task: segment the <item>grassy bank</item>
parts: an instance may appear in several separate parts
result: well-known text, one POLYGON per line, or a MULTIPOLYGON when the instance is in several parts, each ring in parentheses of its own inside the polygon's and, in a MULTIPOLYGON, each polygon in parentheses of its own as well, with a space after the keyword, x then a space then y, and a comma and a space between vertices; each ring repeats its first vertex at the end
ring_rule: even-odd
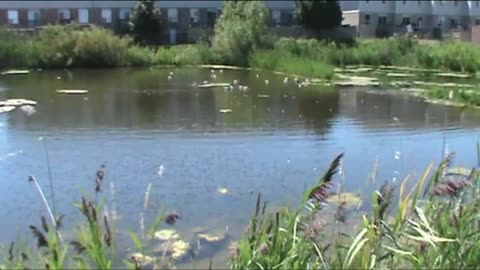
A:
MULTIPOLYGON (((406 179, 396 188, 386 182, 372 194, 371 212, 359 212, 349 194, 333 194, 331 190, 336 183, 335 176, 341 169, 342 154, 335 158, 328 169, 316 184, 306 191, 298 209, 270 209, 259 195, 253 215, 242 238, 231 246, 230 269, 382 269, 387 268, 426 269, 445 269, 474 268, 479 264, 480 240, 480 219, 478 212, 480 201, 479 176, 476 170, 454 170, 450 168, 454 155, 450 154, 434 169, 430 165, 419 179, 406 179), (414 184, 410 191, 406 187, 411 180, 414 184), (349 220, 356 217, 361 217, 353 222, 349 220)), ((83 195, 77 206, 84 218, 84 223, 75 225, 75 235, 67 239, 63 237, 62 217, 58 218, 50 208, 53 197, 48 201, 35 178, 30 176, 29 181, 40 195, 49 215, 40 219, 40 225, 28 226, 36 239, 36 247, 32 249, 12 243, 3 247, 0 257, 0 269, 99 269, 112 269, 114 261, 118 258, 116 245, 118 238, 115 221, 102 194, 105 169, 102 165, 96 175, 93 196, 83 195)), ((175 254, 188 254, 184 244, 172 230, 160 230, 164 225, 173 227, 179 216, 174 212, 158 215, 157 219, 148 224, 143 218, 148 209, 149 191, 147 187, 140 230, 131 232, 132 251, 122 260, 129 269, 160 268, 171 268, 175 262, 175 254), (164 251, 150 251, 152 241, 157 241, 160 236, 164 241, 164 251)))
MULTIPOLYGON (((111 32, 102 28, 83 29, 77 26, 47 26, 37 35, 31 36, 0 29, 0 69, 21 68, 64 68, 87 67, 110 67, 164 65, 230 64, 231 59, 222 59, 222 55, 204 44, 151 48, 134 45, 131 38, 116 36, 111 32)), ((441 69, 455 71, 475 72, 480 70, 480 49, 474 45, 460 42, 442 42, 436 46, 421 44, 414 40, 405 38, 360 41, 352 46, 324 42, 315 40, 280 38, 265 48, 260 48, 243 57, 241 63, 234 64, 256 68, 294 73, 301 75, 316 77, 332 77, 332 66, 353 65, 392 65, 441 69)))

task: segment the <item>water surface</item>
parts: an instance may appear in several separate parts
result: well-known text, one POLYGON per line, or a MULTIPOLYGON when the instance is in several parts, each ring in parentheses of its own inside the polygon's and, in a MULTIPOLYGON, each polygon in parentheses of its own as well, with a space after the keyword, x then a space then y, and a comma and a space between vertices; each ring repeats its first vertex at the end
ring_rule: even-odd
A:
MULTIPOLYGON (((476 164, 476 142, 480 124, 480 111, 430 104, 400 93, 361 88, 346 88, 336 89, 314 86, 299 88, 293 84, 283 84, 283 77, 270 74, 239 71, 216 72, 217 79, 210 78, 210 69, 137 69, 50 71, 34 72, 25 76, 0 76, 0 99, 26 98, 38 101, 35 114, 29 116, 20 109, 0 116, 0 217, 0 240, 5 242, 28 235, 28 224, 39 224, 39 214, 46 214, 38 195, 26 178, 33 174, 48 194, 48 174, 44 142, 47 146, 58 212, 66 215, 67 227, 82 218, 72 204, 83 194, 91 194, 94 188, 94 175, 100 164, 106 164, 107 172, 104 193, 110 209, 114 206, 118 212, 121 234, 126 236, 129 229, 137 230, 147 185, 151 183, 149 223, 159 208, 176 211, 183 217, 175 227, 189 238, 193 227, 204 226, 218 230, 228 230, 231 239, 236 239, 247 223, 259 191, 273 205, 295 204, 307 185, 313 184, 336 155, 345 151, 343 167, 346 191, 359 192, 370 198, 370 193, 384 181, 399 182, 407 173, 420 174, 428 164, 441 158, 444 141, 448 151, 458 151, 457 164, 468 167, 476 164), (231 82, 235 79, 249 88, 245 91, 226 91, 222 88, 201 89, 192 87, 191 83, 204 81, 231 82), (56 89, 88 89, 88 95, 69 96, 57 94, 56 89), (376 159, 380 167, 376 184, 368 181, 376 159), (221 187, 231 191, 227 196, 216 190, 221 187), (230 114, 219 113, 220 109, 232 109, 230 114), (161 165, 165 168, 162 177, 158 172, 161 165), (110 189, 112 183, 116 194, 112 195, 110 189), (174 72, 172 79, 168 79, 169 72, 174 72)), ((206 255, 199 261, 205 263, 213 254, 215 266, 224 264, 226 252, 206 255)))

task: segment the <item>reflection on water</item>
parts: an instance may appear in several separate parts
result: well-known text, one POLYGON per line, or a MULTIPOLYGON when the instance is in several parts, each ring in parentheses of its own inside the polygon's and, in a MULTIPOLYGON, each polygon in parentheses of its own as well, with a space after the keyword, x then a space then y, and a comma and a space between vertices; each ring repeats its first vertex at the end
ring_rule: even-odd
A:
MULTIPOLYGON (((93 187, 94 173, 100 164, 105 163, 107 167, 107 180, 115 184, 115 197, 105 190, 110 204, 114 199, 121 222, 120 231, 127 236, 130 229, 138 229, 139 213, 143 207, 143 199, 147 185, 151 182, 150 209, 165 207, 181 214, 183 219, 175 226, 187 240, 193 238, 192 227, 201 226, 228 231, 232 239, 237 238, 247 222, 255 202, 255 194, 260 191, 272 205, 295 203, 306 186, 314 183, 333 157, 340 152, 346 152, 344 166, 346 191, 357 192, 367 195, 385 180, 400 179, 408 172, 420 173, 430 162, 440 159, 444 138, 450 150, 459 151, 457 162, 466 166, 474 165, 476 158, 474 148, 480 124, 480 112, 430 104, 409 96, 355 88, 335 89, 315 87, 300 88, 283 84, 283 78, 262 72, 258 79, 255 72, 227 71, 217 74, 217 82, 230 82, 236 79, 250 88, 246 91, 226 91, 222 88, 202 89, 191 87, 192 83, 210 79, 210 69, 175 69, 172 80, 167 80, 169 69, 135 69, 59 71, 35 72, 27 76, 1 77, 0 98, 25 98, 37 100, 36 112, 30 116, 20 109, 0 116, 0 158, 0 184, 2 202, 0 226, 3 230, 0 240, 9 241, 26 232, 28 224, 38 223, 38 214, 45 212, 36 194, 26 180, 29 175, 34 174, 46 191, 48 175, 44 149, 38 137, 45 137, 49 153, 56 194, 57 207, 70 224, 81 218, 71 204, 83 193, 89 194, 93 187), (54 93, 58 89, 88 89, 88 95, 71 96, 54 93), (379 163, 379 183, 366 184, 376 159, 379 163), (218 188, 227 188, 232 194, 220 194, 218 188), (219 113, 220 109, 232 109, 230 114, 219 113), (165 168, 161 177, 157 172, 162 164, 165 168), (265 78, 272 82, 265 86, 265 78)), ((222 266, 225 256, 215 256, 214 263, 222 266)), ((154 210, 147 215, 147 221, 153 221, 154 210)), ((208 263, 211 254, 199 259, 208 263)))

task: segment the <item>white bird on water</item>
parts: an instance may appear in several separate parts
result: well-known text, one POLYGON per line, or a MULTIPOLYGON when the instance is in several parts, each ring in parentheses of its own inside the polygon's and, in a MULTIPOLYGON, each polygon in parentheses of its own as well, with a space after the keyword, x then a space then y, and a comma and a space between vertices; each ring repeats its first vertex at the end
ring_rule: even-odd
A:
POLYGON ((285 77, 283 81, 284 84, 287 84, 289 82, 289 78, 287 77, 285 77))
POLYGON ((256 78, 259 78, 259 74, 256 74, 256 78))
POLYGON ((265 84, 268 85, 269 85, 269 80, 265 80, 265 84))
POLYGON ((453 94, 454 94, 452 90, 450 91, 449 92, 448 97, 450 100, 453 99, 453 94))
POLYGON ((159 166, 158 174, 161 178, 162 177, 165 169, 165 168, 163 164, 159 166))
POLYGON ((234 80, 233 82, 236 86, 238 84, 238 80, 234 80))
POLYGON ((168 78, 169 81, 170 79, 171 81, 172 77, 170 74, 167 78, 168 78))

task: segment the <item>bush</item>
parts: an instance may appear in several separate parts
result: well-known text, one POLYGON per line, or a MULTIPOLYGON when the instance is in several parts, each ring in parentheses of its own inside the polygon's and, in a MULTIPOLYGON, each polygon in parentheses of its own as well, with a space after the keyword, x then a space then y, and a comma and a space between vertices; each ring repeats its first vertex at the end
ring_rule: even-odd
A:
POLYGON ((210 62, 210 53, 208 47, 201 45, 177 45, 179 46, 166 47, 162 47, 158 48, 156 52, 153 60, 154 64, 181 65, 186 65, 205 64, 210 62))
POLYGON ((253 50, 267 46, 269 41, 268 34, 267 21, 269 17, 269 13, 263 1, 226 1, 222 13, 215 26, 214 35, 212 43, 212 48, 221 58, 225 64, 246 65, 248 62, 248 56, 253 50))

